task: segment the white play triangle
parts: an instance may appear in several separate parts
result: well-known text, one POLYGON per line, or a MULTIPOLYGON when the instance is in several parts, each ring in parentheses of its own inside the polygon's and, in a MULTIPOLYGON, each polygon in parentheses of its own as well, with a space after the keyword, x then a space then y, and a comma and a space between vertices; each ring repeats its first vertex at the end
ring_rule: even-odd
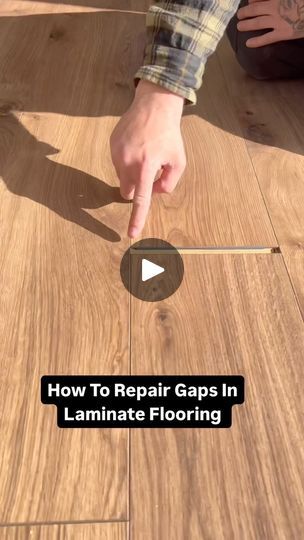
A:
POLYGON ((144 282, 164 272, 165 270, 164 268, 146 259, 142 259, 142 281, 144 282))

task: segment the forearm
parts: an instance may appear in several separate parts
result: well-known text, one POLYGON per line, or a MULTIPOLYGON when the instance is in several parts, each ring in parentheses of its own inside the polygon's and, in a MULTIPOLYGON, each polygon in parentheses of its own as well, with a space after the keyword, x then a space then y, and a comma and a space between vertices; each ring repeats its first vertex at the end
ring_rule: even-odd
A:
POLYGON ((147 43, 143 65, 135 75, 135 83, 140 79, 147 80, 157 84, 185 98, 185 104, 196 104, 196 91, 200 88, 207 59, 214 51, 225 30, 226 26, 237 9, 239 0, 173 0, 169 1, 155 0, 148 12, 146 17, 147 35, 147 43))

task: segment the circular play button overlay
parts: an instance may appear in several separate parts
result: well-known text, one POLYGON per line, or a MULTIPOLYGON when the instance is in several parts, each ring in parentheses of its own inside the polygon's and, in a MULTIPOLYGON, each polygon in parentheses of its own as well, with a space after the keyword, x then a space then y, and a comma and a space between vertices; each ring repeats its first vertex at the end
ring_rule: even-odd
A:
POLYGON ((152 302, 160 301, 165 299, 172 295, 178 288, 182 282, 184 271, 183 261, 177 249, 167 242, 156 238, 149 238, 140 241, 132 245, 125 253, 122 259, 120 270, 122 280, 125 287, 132 295, 141 300, 152 302))

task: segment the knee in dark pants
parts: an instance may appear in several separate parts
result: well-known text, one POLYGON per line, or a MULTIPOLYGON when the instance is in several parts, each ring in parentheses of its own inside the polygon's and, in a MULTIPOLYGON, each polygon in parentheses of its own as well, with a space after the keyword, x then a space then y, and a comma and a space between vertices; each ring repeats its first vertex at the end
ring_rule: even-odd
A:
MULTIPOLYGON (((243 33, 238 31, 237 26, 238 20, 236 14, 228 24, 227 31, 227 35, 233 49, 234 49, 238 62, 249 75, 254 78, 260 80, 272 78, 275 76, 275 67, 277 70, 274 48, 270 45, 259 48, 249 48, 246 46, 246 42, 250 37, 257 36, 259 32, 247 32, 243 33)), ((243 0, 242 4, 248 3, 243 0)))
MULTIPOLYGON (((247 73, 252 77, 259 80, 300 77, 304 77, 304 39, 279 42, 257 48, 250 48, 246 46, 246 41, 250 38, 265 34, 265 31, 245 32, 238 31, 237 26, 238 20, 236 14, 228 24, 227 31, 227 35, 239 63, 247 73)), ((242 0, 241 5, 247 4, 247 0, 242 0)))
POLYGON ((236 54, 238 61, 248 75, 258 80, 264 80, 278 78, 286 76, 283 67, 277 60, 274 49, 271 45, 253 49, 248 48, 244 43, 241 48, 239 48, 236 54))

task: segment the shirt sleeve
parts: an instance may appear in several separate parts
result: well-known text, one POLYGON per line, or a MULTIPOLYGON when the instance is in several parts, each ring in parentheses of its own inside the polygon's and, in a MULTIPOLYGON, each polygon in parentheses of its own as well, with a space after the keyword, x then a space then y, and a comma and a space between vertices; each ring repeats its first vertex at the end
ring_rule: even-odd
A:
POLYGON ((206 62, 209 56, 213 53, 225 30, 230 20, 238 8, 239 0, 154 0, 146 15, 147 40, 143 65, 139 69, 134 76, 134 83, 136 87, 141 78, 157 84, 185 98, 185 105, 195 105, 197 100, 196 92, 201 86, 206 62))

